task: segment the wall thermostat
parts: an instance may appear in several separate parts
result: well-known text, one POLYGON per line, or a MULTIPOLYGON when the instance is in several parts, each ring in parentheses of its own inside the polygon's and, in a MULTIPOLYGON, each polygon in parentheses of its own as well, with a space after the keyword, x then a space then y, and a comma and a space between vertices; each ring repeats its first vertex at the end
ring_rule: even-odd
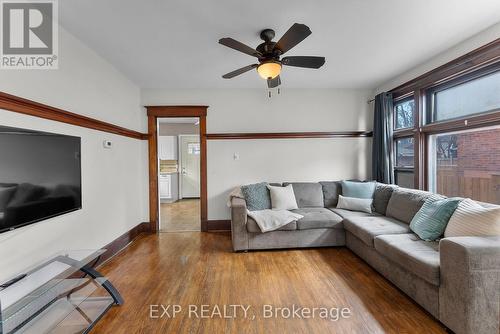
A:
POLYGON ((112 142, 108 140, 104 140, 106 141, 103 141, 103 147, 107 149, 113 148, 112 147, 112 142))

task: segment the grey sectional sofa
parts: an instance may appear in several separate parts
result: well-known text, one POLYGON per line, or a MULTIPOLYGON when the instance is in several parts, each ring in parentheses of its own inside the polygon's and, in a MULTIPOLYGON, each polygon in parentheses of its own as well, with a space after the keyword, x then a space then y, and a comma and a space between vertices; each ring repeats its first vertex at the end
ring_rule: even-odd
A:
POLYGON ((375 191, 372 214, 345 210, 336 208, 338 197, 341 191, 341 182, 320 182, 316 183, 292 183, 299 209, 294 211, 305 217, 272 232, 262 233, 256 223, 247 216, 245 200, 238 198, 232 198, 232 238, 234 251, 283 248, 339 246, 346 246, 369 264, 454 332, 472 334, 499 333, 500 291, 500 237, 461 237, 445 238, 435 242, 427 242, 420 239, 408 229, 410 221, 423 204, 427 198, 440 195, 378 183, 375 191))

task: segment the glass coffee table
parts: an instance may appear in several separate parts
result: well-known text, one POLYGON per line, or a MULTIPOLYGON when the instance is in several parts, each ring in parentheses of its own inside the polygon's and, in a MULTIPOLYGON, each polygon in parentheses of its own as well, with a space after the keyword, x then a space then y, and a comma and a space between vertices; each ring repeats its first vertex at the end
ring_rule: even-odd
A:
POLYGON ((123 300, 119 293, 109 281, 93 268, 105 250, 73 250, 59 252, 46 261, 26 270, 20 275, 1 285, 0 290, 0 334, 27 333, 39 334, 50 333, 88 333, 97 321, 114 305, 123 305, 123 300))

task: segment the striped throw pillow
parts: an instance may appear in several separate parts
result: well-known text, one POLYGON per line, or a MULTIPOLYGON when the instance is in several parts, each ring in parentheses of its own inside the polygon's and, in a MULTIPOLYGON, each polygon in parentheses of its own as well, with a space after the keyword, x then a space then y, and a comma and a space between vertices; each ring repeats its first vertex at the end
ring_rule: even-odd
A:
POLYGON ((410 229, 422 239, 426 241, 434 241, 441 238, 450 219, 462 199, 456 198, 450 198, 435 200, 431 198, 426 200, 422 207, 415 215, 410 223, 410 229))
POLYGON ((496 207, 484 207, 470 199, 465 199, 460 204, 452 216, 445 230, 444 237, 470 236, 496 236, 500 235, 500 206, 496 207))

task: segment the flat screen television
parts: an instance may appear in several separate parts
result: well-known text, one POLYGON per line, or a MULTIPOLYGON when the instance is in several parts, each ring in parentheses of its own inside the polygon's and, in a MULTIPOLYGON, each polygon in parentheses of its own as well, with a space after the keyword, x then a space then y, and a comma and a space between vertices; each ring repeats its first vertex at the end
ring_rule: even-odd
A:
POLYGON ((78 137, 0 126, 0 233, 76 210, 81 209, 82 205, 81 194, 81 139, 78 137))

